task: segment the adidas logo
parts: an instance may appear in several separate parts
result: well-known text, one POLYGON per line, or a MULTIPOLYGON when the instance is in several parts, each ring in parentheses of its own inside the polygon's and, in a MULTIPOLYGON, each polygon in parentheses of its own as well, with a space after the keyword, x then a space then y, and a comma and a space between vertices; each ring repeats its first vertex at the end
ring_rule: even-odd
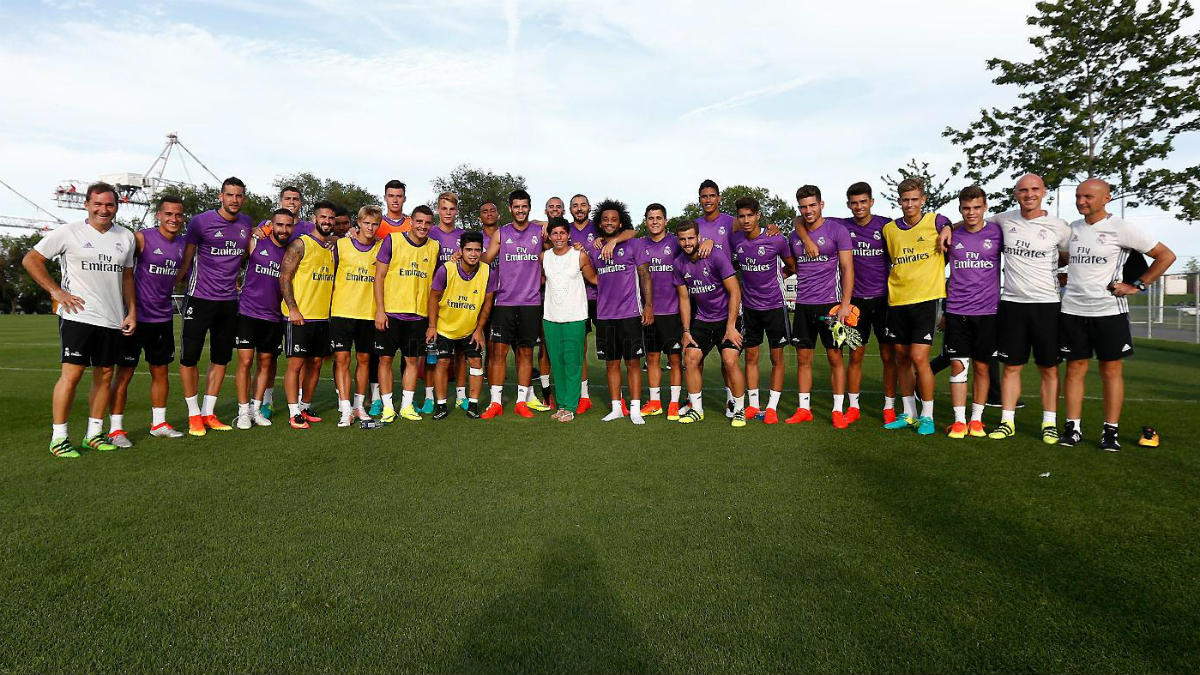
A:
POLYGON ((931 340, 932 338, 931 334, 927 333, 924 337, 923 339, 927 340, 931 340))
POLYGON ((918 243, 926 241, 925 240, 923 236, 919 236, 917 240, 918 243))
POLYGON ((223 233, 219 230, 218 230, 212 235, 215 237, 224 237, 223 233))
POLYGON ((959 250, 964 248, 964 245, 960 242, 955 245, 955 250, 959 250))
POLYGON ((506 244, 512 244, 514 243, 512 239, 511 238, 507 238, 505 241, 506 244))
POLYGON ((152 252, 156 255, 163 255, 163 253, 161 249, 159 248, 157 248, 152 252))
POLYGON ((1128 344, 1124 344, 1123 348, 1122 346, 1122 351, 1129 351, 1133 348, 1128 344))
POLYGON ((260 252, 260 255, 263 256, 267 256, 269 255, 266 249, 262 249, 260 252))
POLYGON ((94 248, 94 247, 90 241, 88 241, 83 244, 82 248, 86 249, 90 249, 94 248))

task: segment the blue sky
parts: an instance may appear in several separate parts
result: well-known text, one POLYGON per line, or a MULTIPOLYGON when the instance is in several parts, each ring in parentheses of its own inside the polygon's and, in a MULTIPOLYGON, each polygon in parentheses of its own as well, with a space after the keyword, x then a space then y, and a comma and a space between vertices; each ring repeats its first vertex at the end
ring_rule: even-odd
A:
MULTIPOLYGON (((577 192, 625 199, 636 212, 654 200, 674 211, 693 198, 700 179, 766 186, 785 197, 805 182, 824 187, 830 213, 841 213, 839 194, 851 181, 866 180, 881 187, 880 177, 915 156, 944 171, 961 157, 939 134, 946 125, 965 126, 982 106, 1010 104, 1016 92, 993 86, 983 64, 988 57, 1023 58, 1030 54, 1024 20, 1033 3, 929 0, 914 13, 907 3, 450 1, 446 2, 229 1, 140 3, 52 1, 0 2, 0 78, 7 95, 0 130, 0 177, 45 206, 60 179, 92 180, 102 173, 145 170, 173 131, 218 175, 237 174, 260 192, 279 174, 306 170, 359 183, 378 192, 387 179, 399 177, 410 185, 410 203, 430 197, 429 180, 462 163, 525 175, 536 203, 577 192)), ((1200 229, 1176 223, 1160 212, 1130 212, 1182 255, 1200 255, 1200 229)), ((33 210, 6 192, 0 195, 0 214, 31 217, 33 210)), ((1188 140, 1179 150, 1194 157, 1200 143, 1188 140)), ((1075 218, 1069 201, 1061 215, 1075 218)))

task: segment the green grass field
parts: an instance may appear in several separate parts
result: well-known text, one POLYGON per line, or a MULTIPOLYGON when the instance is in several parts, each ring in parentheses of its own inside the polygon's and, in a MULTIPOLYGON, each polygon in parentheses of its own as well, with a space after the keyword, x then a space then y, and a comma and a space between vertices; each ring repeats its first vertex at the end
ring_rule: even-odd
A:
MULTIPOLYGON (((1040 417, 1035 404, 1018 413, 1018 437, 1009 441, 930 439, 879 429, 878 393, 867 394, 863 421, 836 432, 823 412, 815 425, 730 429, 719 413, 690 428, 653 418, 642 428, 588 414, 572 425, 506 415, 498 420, 406 423, 376 430, 336 429, 331 419, 304 433, 281 427, 171 440, 146 438, 148 376, 135 378, 127 420, 136 448, 57 461, 47 451, 50 389, 57 376, 57 340, 52 317, 0 316, 0 440, 5 465, 0 475, 0 672, 801 672, 1195 672, 1200 669, 1200 453, 1199 348, 1172 343, 1140 342, 1129 366, 1122 453, 1098 450, 1099 400, 1088 399, 1085 447, 1045 447, 1033 434, 1040 417), (1133 444, 1142 423, 1159 427, 1164 447, 1148 451, 1133 444)), ((184 409, 174 380, 170 421, 184 427, 184 409)), ((234 404, 231 379, 217 411, 230 420, 234 404)), ((70 424, 77 440, 86 416, 82 395, 70 424)), ((327 379, 316 401, 319 412, 334 406, 327 379)), ((948 399, 938 396, 938 424, 950 418, 948 399)), ((827 385, 817 393, 815 409, 828 410, 827 385)), ((866 388, 879 390, 875 356, 866 388)), ((1034 373, 1028 373, 1025 399, 1034 400, 1034 373)), ((780 407, 795 407, 793 390, 780 407)))

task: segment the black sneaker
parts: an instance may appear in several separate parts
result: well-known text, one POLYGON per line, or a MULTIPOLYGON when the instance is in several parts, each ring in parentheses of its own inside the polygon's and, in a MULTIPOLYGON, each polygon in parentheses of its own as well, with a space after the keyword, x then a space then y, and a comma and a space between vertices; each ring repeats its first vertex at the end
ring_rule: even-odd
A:
POLYGON ((449 413, 447 403, 436 403, 432 418, 435 420, 442 420, 448 417, 449 413))
POLYGON ((1118 437, 1119 433, 1118 427, 1112 426, 1105 424, 1103 428, 1100 444, 1101 449, 1112 452, 1116 452, 1120 450, 1120 445, 1118 437))
POLYGON ((476 419, 480 418, 479 405, 477 401, 469 402, 466 413, 469 418, 476 419))
POLYGON ((1058 445, 1066 447, 1076 447, 1082 440, 1082 435, 1080 430, 1076 427, 1074 422, 1069 421, 1064 424, 1064 430, 1058 441, 1058 445))

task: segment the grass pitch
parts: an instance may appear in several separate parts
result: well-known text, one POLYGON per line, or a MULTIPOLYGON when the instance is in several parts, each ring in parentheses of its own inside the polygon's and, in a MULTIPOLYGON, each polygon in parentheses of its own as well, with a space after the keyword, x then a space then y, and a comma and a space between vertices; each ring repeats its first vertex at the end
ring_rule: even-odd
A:
MULTIPOLYGON (((814 425, 728 428, 711 393, 709 419, 690 428, 652 417, 643 429, 588 413, 572 425, 506 415, 488 423, 455 416, 369 431, 335 428, 331 419, 304 433, 282 426, 175 440, 146 438, 149 377, 136 376, 126 417, 136 448, 60 461, 48 455, 49 391, 57 376, 57 341, 52 317, 0 317, 0 446, 4 462, 0 482, 0 672, 273 672, 792 672, 796 671, 1013 672, 1194 672, 1200 669, 1200 460, 1198 456, 1200 348, 1142 340, 1129 367, 1121 453, 1098 451, 1099 400, 1087 400, 1084 447, 1044 447, 1034 435, 1040 419, 1036 403, 1018 413, 1018 436, 1009 440, 927 438, 879 429, 879 393, 865 394, 865 419, 839 433, 821 411, 814 425), (1141 424, 1157 425, 1165 444, 1155 451, 1134 446, 1141 424)), ((170 402, 171 423, 185 427, 177 379, 170 402)), ((234 416, 231 378, 217 410, 225 420, 234 416)), ((86 416, 82 394, 70 425, 77 441, 86 416)), ((327 378, 315 402, 319 412, 334 406, 327 378)), ((937 411, 940 426, 950 417, 942 376, 937 411)), ((878 390, 877 360, 871 356, 866 388, 878 390)), ((1035 372, 1029 369, 1024 399, 1036 401, 1035 372)), ((828 389, 819 385, 814 408, 828 411, 828 389)), ((602 374, 593 364, 593 394, 603 400, 602 374)), ((794 407, 794 390, 780 407, 794 407)))

